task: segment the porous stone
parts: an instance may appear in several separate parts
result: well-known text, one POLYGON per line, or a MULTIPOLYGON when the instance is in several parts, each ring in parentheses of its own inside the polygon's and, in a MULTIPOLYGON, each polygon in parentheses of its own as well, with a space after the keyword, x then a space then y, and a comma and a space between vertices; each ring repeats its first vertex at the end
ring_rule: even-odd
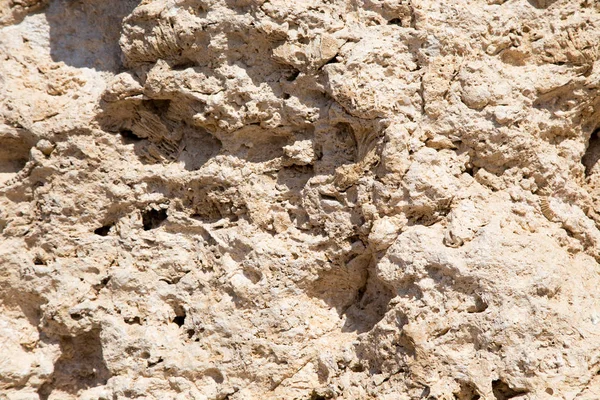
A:
POLYGON ((0 399, 386 399, 597 399, 600 392, 600 274, 600 138, 600 3, 589 0, 411 0, 309 0, 76 0, 0 0, 0 399))

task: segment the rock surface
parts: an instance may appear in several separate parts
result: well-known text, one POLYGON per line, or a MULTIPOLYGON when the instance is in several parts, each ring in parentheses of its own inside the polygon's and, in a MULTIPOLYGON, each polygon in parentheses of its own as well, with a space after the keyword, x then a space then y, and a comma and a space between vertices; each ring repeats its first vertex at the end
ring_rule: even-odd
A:
POLYGON ((378 399, 600 399, 600 163, 600 3, 592 0, 111 0, 0 0, 0 399, 378 399))

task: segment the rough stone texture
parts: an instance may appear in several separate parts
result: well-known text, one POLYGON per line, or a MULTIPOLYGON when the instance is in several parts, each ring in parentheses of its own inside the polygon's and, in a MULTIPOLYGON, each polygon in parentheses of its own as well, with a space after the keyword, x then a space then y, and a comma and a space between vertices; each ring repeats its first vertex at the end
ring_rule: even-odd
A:
POLYGON ((592 0, 106 0, 0 0, 0 399, 374 399, 600 399, 600 369, 600 163, 600 3, 592 0))

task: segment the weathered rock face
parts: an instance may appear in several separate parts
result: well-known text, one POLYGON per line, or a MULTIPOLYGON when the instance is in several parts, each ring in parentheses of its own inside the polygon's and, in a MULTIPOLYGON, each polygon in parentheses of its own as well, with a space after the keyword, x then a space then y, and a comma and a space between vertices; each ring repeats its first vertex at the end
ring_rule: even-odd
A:
POLYGON ((114 0, 0 1, 0 399, 365 399, 600 399, 600 230, 600 138, 600 4, 591 0, 360 0, 114 0))

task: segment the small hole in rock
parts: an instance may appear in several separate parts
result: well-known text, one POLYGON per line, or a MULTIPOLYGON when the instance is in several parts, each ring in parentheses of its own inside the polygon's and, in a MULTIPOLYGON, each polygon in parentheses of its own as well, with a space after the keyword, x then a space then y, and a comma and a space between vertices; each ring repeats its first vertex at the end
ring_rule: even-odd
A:
POLYGON ((134 142, 142 140, 143 139, 136 135, 132 132, 133 131, 126 129, 124 129, 119 132, 122 137, 124 138, 126 142, 134 142))
POLYGON ((361 363, 358 363, 351 365, 350 368, 353 372, 363 372, 365 371, 365 367, 361 363))
POLYGON ((158 115, 163 115, 167 113, 171 104, 171 100, 165 99, 153 99, 149 100, 145 100, 141 103, 150 111, 158 115))
POLYGON ((400 18, 394 18, 388 21, 388 25, 402 25, 402 22, 400 18))
POLYGON ((154 209, 150 209, 142 213, 142 221, 144 230, 149 230, 154 229, 159 227, 162 222, 166 220, 168 216, 165 209, 156 210, 154 209))
POLYGON ((181 327, 184 325, 186 316, 185 313, 182 315, 178 315, 173 319, 173 323, 177 324, 180 328, 181 327))
POLYGON ((95 234, 101 236, 107 236, 112 226, 113 225, 107 225, 96 229, 94 231, 95 234))
POLYGON ((36 257, 34 260, 34 265, 46 265, 46 262, 39 257, 36 257))
POLYGON ((471 176, 474 176, 474 167, 472 166, 466 166, 464 172, 471 176))
POLYGON ((141 325, 141 321, 140 317, 136 316, 135 317, 127 319, 125 319, 125 322, 130 325, 137 324, 137 325, 141 325))
POLYGON ((300 72, 299 70, 295 70, 285 79, 290 82, 291 82, 297 79, 297 78, 300 74, 300 72))
POLYGON ((75 320, 76 321, 80 320, 84 317, 81 314, 77 313, 71 313, 70 315, 71 319, 75 320))

